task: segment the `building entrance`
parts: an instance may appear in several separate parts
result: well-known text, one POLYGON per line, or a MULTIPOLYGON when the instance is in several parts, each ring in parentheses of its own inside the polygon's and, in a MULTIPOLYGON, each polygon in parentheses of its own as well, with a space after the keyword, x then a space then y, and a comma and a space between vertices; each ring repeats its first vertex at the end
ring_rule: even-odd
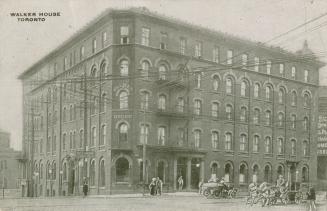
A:
POLYGON ((200 164, 201 160, 198 158, 192 158, 191 163, 191 188, 193 189, 197 189, 198 187, 198 186, 200 179, 200 164))
POLYGON ((174 179, 177 180, 181 175, 183 179, 183 189, 187 188, 186 187, 187 181, 186 181, 187 179, 186 175, 187 165, 187 158, 178 158, 177 163, 177 178, 174 179))

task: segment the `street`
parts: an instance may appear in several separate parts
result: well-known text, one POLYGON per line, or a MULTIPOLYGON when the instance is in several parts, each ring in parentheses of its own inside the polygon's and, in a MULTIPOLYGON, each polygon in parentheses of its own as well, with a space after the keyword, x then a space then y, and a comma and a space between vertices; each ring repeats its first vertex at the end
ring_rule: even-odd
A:
MULTIPOLYGON (((195 211, 199 210, 203 211, 210 210, 222 210, 226 211, 243 210, 251 211, 260 210, 274 210, 297 211, 306 210, 306 204, 297 205, 293 204, 287 205, 277 205, 263 208, 258 205, 250 206, 245 204, 245 198, 229 199, 207 199, 194 193, 180 194, 166 194, 162 196, 158 196, 154 197, 137 195, 124 195, 104 197, 97 196, 84 198, 80 197, 53 198, 17 199, 4 199, 0 200, 0 211, 18 211, 22 210, 35 211, 55 211, 60 210, 71 211, 75 210, 82 211, 102 211, 106 210, 129 211, 153 210, 158 211, 182 210, 195 211)), ((319 201, 317 203, 318 210, 327 211, 325 202, 319 201)))

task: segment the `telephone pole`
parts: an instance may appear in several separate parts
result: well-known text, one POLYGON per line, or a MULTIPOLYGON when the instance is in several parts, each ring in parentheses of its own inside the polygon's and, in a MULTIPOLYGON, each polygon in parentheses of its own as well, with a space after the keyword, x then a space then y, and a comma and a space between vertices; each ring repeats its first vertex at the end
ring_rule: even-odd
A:
POLYGON ((34 195, 34 182, 33 178, 34 174, 34 128, 34 119, 35 117, 33 105, 32 104, 31 113, 31 131, 30 148, 30 161, 31 167, 30 165, 29 184, 29 188, 28 195, 29 197, 33 197, 34 195))
MULTIPOLYGON (((87 79, 86 70, 84 70, 84 75, 83 82, 84 88, 83 86, 84 96, 84 107, 84 134, 83 153, 83 167, 84 179, 88 178, 87 177, 87 165, 86 154, 87 136, 87 79)), ((85 182, 84 180, 83 183, 85 182)))

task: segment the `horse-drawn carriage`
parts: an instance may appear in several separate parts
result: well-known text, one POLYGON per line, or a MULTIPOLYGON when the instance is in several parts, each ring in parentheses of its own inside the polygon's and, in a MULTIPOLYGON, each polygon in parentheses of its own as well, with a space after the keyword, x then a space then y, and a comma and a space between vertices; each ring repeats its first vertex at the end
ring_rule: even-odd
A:
POLYGON ((215 182, 207 182, 209 183, 204 183, 201 188, 201 193, 208 198, 212 197, 215 198, 235 198, 237 193, 238 189, 234 188, 232 185, 223 183, 215 182))
POLYGON ((268 185, 270 184, 264 182, 257 188, 253 188, 249 187, 249 195, 247 199, 246 204, 251 204, 249 205, 257 204, 257 203, 262 205, 260 206, 267 206, 274 205, 280 203, 284 204, 288 204, 292 202, 299 204, 306 200, 306 194, 308 190, 308 185, 306 184, 302 184, 298 183, 298 184, 293 185, 290 187, 287 181, 285 184, 281 186, 276 186, 268 185))

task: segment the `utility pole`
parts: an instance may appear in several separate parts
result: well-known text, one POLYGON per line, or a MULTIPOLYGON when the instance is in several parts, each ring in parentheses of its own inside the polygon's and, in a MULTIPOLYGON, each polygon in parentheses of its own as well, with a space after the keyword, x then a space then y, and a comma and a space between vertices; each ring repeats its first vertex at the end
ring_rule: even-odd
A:
POLYGON ((31 131, 30 154, 30 161, 31 165, 30 168, 30 172, 29 177, 30 175, 29 192, 29 196, 32 197, 33 197, 34 193, 34 182, 33 178, 34 172, 34 128, 34 119, 35 117, 34 112, 34 108, 32 104, 31 113, 31 131))
POLYGON ((144 97, 143 102, 143 133, 144 133, 143 140, 143 159, 142 157, 143 163, 142 169, 143 173, 143 197, 145 194, 145 188, 146 172, 146 136, 145 138, 146 132, 146 122, 145 124, 146 116, 146 97, 144 93, 143 99, 144 97))
MULTIPOLYGON (((87 176, 87 170, 86 166, 87 166, 86 154, 87 136, 87 79, 86 70, 84 70, 84 77, 83 82, 84 88, 83 86, 84 96, 84 130, 84 135, 83 152, 83 169, 84 177, 86 180, 87 176)), ((85 182, 84 180, 83 182, 85 182)))
POLYGON ((60 82, 59 93, 59 138, 58 161, 59 175, 58 173, 59 181, 58 195, 61 195, 62 191, 62 179, 61 168, 62 163, 61 160, 62 142, 62 100, 63 102, 62 95, 62 82, 60 82))

